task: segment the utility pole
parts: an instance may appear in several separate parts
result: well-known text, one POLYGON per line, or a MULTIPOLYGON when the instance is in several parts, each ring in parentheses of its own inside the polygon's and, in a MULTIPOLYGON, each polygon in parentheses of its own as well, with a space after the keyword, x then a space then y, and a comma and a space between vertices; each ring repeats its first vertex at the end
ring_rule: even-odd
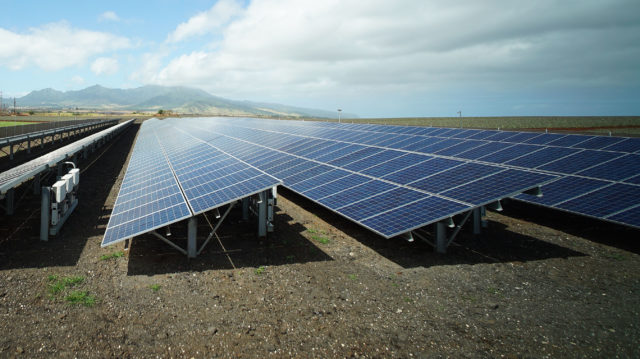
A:
POLYGON ((16 108, 16 99, 14 96, 13 103, 13 108, 14 106, 13 111, 16 116, 17 115, 16 108))
POLYGON ((338 113, 338 118, 340 124, 341 122, 341 115, 342 109, 337 109, 338 113))
POLYGON ((459 114, 460 122, 460 128, 462 128, 462 122, 461 111, 460 109, 457 113, 459 114))

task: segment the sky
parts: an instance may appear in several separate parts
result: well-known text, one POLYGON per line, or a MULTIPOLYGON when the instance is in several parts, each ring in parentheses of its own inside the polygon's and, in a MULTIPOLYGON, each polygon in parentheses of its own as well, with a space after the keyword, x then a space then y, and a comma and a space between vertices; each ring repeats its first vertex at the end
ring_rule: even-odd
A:
POLYGON ((561 116, 640 115, 640 0, 540 0, 534 1, 478 0, 245 0, 51 1, 7 0, 0 7, 0 90, 5 98, 22 96, 33 90, 52 88, 63 91, 76 90, 97 84, 113 88, 132 88, 151 84, 199 88, 219 97, 277 103, 351 113, 364 117, 457 116, 459 110, 463 116, 561 116))

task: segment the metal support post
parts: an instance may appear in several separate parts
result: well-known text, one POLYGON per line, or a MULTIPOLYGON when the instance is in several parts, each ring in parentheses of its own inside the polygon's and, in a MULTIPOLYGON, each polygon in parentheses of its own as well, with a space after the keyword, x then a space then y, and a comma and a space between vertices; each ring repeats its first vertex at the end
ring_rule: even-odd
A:
POLYGON ((30 154, 31 152, 31 139, 29 135, 27 135, 27 153, 30 154))
POLYGON ((42 196, 41 199, 41 213, 40 236, 40 240, 44 241, 48 241, 49 229, 49 224, 50 220, 49 216, 50 212, 50 188, 43 186, 41 189, 42 196))
POLYGON ((188 221, 188 235, 187 250, 187 254, 188 258, 195 258, 197 254, 197 217, 191 217, 188 221))
POLYGON ((445 223, 440 222, 436 222, 436 252, 442 254, 446 253, 447 240, 445 223))
POLYGON ((473 212, 473 234, 476 235, 480 234, 481 230, 481 214, 480 207, 477 207, 472 210, 473 212))
POLYGON ((64 167, 63 162, 59 162, 57 165, 57 178, 60 179, 63 175, 63 171, 64 167))
POLYGON ((248 221, 249 217, 249 198, 247 197, 242 199, 242 220, 244 221, 248 221))
POLYGON ((9 144, 10 154, 10 160, 13 160, 14 158, 14 154, 13 143, 11 143, 9 144))
POLYGON ((5 211, 6 209, 6 215, 13 215, 14 213, 14 202, 15 192, 14 188, 12 188, 7 191, 5 196, 6 202, 5 211))
POLYGON ((41 174, 37 174, 34 176, 33 185, 33 193, 34 195, 38 195, 40 192, 41 186, 41 182, 40 180, 41 174))
POLYGON ((268 194, 267 196, 267 191, 263 191, 258 194, 260 198, 260 202, 258 204, 258 237, 265 237, 267 234, 267 200, 268 194))

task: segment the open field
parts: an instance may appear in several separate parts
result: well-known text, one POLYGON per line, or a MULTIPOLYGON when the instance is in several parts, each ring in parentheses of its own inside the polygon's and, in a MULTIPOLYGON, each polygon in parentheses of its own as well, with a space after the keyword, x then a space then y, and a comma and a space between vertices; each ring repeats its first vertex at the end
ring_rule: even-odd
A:
POLYGON ((38 123, 40 122, 30 121, 16 121, 4 120, 0 120, 0 127, 9 127, 26 125, 38 123))
MULTIPOLYGON (((286 190, 280 190, 275 233, 262 242, 254 238, 254 223, 242 223, 236 212, 221 227, 220 240, 214 240, 198 258, 189 260, 149 234, 135 239, 127 252, 123 244, 100 249, 100 242, 126 168, 138 126, 126 132, 99 156, 81 164, 80 204, 60 236, 45 243, 38 241, 39 198, 25 194, 15 216, 0 218, 0 357, 274 357, 359 357, 363 358, 512 357, 640 357, 640 251, 638 231, 523 204, 505 203, 503 213, 488 212, 488 227, 479 238, 465 230, 446 256, 435 254, 430 246, 418 241, 386 240, 286 190)), ((185 229, 172 225, 173 238, 183 238, 185 229)), ((199 233, 208 233, 207 221, 201 218, 199 233)))
MULTIPOLYGON (((565 130, 565 131, 596 132, 618 134, 640 134, 640 116, 623 116, 563 117, 477 117, 407 118, 352 119, 343 119, 344 122, 399 125, 465 128, 478 128, 514 130, 540 130, 549 129, 555 132, 565 130)), ((333 118, 331 121, 336 122, 333 118)))

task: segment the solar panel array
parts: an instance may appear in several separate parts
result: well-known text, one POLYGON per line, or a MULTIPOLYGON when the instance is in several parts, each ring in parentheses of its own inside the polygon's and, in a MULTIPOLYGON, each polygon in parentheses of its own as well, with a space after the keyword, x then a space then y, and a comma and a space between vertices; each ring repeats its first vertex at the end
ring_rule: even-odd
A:
POLYGON ((386 237, 392 237, 506 197, 512 196, 552 180, 555 176, 496 165, 478 163, 464 159, 455 159, 403 149, 389 148, 393 134, 345 130, 338 128, 323 127, 323 123, 245 119, 198 118, 164 120, 173 124, 180 123, 179 128, 202 140, 212 144, 282 181, 286 187, 386 237))
POLYGON ((106 246, 188 218, 273 187, 282 182, 238 159, 234 154, 226 152, 218 148, 214 137, 199 138, 193 135, 199 131, 188 132, 184 130, 178 121, 152 119, 144 122, 141 128, 124 178, 103 239, 102 246, 106 246))
POLYGON ((490 164, 556 175, 556 179, 542 187, 543 197, 524 194, 515 195, 516 199, 551 207, 566 211, 640 228, 640 138, 489 130, 424 127, 345 124, 314 122, 299 122, 298 126, 341 129, 343 140, 349 142, 362 141, 391 149, 439 156, 450 159, 467 160, 482 164, 490 164))
POLYGON ((108 135, 124 129, 134 121, 132 119, 83 138, 70 144, 50 152, 42 156, 6 171, 0 174, 0 194, 4 194, 10 189, 18 186, 43 171, 78 152, 97 141, 108 135))

